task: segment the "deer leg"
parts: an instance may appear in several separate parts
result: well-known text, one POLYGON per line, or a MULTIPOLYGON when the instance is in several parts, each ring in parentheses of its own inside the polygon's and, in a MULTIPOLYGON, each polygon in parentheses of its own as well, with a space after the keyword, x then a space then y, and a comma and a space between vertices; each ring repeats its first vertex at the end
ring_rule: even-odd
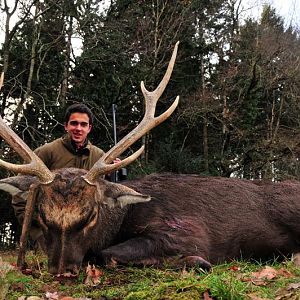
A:
POLYGON ((25 209, 24 221, 23 222, 21 235, 20 240, 20 247, 18 255, 17 264, 18 267, 21 268, 24 266, 25 261, 25 257, 27 242, 31 222, 34 210, 36 197, 37 190, 36 189, 36 185, 34 184, 30 186, 25 209))
POLYGON ((110 247, 106 249, 101 252, 102 257, 107 265, 110 266, 118 264, 126 264, 141 265, 145 266, 150 265, 160 266, 164 264, 170 265, 174 267, 185 267, 183 266, 192 267, 197 266, 207 270, 211 269, 211 264, 203 258, 199 256, 182 256, 168 255, 163 244, 149 238, 145 238, 137 237, 139 238, 134 238, 127 241, 110 247))
POLYGON ((186 267, 190 268, 195 267, 199 267, 205 270, 210 270, 212 266, 209 262, 200 256, 179 256, 174 257, 170 257, 165 260, 165 263, 170 266, 172 267, 179 268, 186 267))

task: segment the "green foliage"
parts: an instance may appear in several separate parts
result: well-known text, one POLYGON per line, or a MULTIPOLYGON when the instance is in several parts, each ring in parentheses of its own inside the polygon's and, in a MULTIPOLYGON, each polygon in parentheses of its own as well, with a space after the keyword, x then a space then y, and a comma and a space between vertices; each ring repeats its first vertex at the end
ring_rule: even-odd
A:
POLYGON ((203 162, 201 157, 193 155, 189 149, 178 149, 174 143, 166 143, 160 142, 156 150, 156 157, 155 162, 163 171, 168 172, 194 174, 201 174, 203 171, 203 162))
MULTIPOLYGON (((170 5, 165 5, 164 1, 141 1, 137 6, 135 1, 111 1, 106 11, 100 11, 101 1, 78 1, 70 5, 68 1, 58 5, 52 1, 45 1, 45 10, 37 20, 26 14, 25 5, 20 14, 26 16, 24 24, 15 30, 9 45, 9 65, 3 90, 1 111, 6 117, 15 119, 14 128, 32 148, 61 135, 63 131, 63 116, 65 105, 74 102, 84 102, 92 109, 96 117, 91 140, 106 151, 113 145, 111 106, 117 103, 117 131, 119 140, 135 127, 143 114, 144 103, 139 84, 142 79, 150 90, 155 88, 163 76, 175 41, 180 40, 178 56, 170 82, 157 107, 157 115, 166 110, 177 94, 181 96, 180 106, 171 119, 151 133, 151 139, 147 140, 145 160, 141 162, 146 174, 152 170, 188 173, 229 175, 233 173, 248 177, 260 177, 269 172, 271 164, 277 163, 280 178, 284 178, 293 163, 289 159, 281 160, 287 152, 294 160, 298 155, 298 144, 292 140, 299 130, 299 81, 299 37, 294 27, 285 28, 283 20, 271 6, 265 4, 260 20, 248 19, 240 23, 232 3, 220 0, 212 1, 178 1, 170 5), (82 52, 74 56, 70 54, 70 65, 66 74, 67 36, 70 30, 82 40, 82 52), (29 71, 32 61, 32 46, 37 43, 35 60, 31 82, 30 100, 25 98, 28 87, 29 71), (61 87, 66 78, 68 83, 67 99, 61 100, 61 87), (14 107, 20 104, 24 114, 18 115, 14 107), (166 142, 170 133, 176 138, 176 142, 166 142), (253 152, 259 154, 253 159, 253 152)), ((4 57, 6 46, 1 50, 4 57)))

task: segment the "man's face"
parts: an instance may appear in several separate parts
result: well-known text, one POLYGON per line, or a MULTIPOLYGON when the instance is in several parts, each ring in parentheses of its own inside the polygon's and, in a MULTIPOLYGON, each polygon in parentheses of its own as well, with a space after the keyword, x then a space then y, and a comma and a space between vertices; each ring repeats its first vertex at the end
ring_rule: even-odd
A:
POLYGON ((91 130, 91 126, 89 122, 89 118, 87 114, 85 113, 81 113, 77 112, 71 114, 68 123, 64 123, 66 124, 64 126, 66 131, 70 134, 71 138, 75 143, 77 147, 81 147, 86 139, 88 134, 91 130))

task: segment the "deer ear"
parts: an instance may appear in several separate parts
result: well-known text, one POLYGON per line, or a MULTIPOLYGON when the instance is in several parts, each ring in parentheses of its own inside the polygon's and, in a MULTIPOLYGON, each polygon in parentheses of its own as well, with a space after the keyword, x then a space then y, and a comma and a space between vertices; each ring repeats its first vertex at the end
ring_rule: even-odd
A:
POLYGON ((127 187, 120 184, 115 184, 111 183, 107 185, 103 195, 103 202, 112 208, 116 207, 120 207, 122 208, 129 204, 133 204, 143 202, 147 202, 151 200, 151 197, 147 195, 144 195, 135 191, 132 189, 127 187))
POLYGON ((0 180, 0 189, 9 193, 13 196, 18 195, 26 195, 28 191, 31 184, 38 181, 39 180, 35 177, 26 175, 19 175, 21 176, 17 176, 5 178, 0 180))
MULTIPOLYGON (((112 201, 113 205, 113 207, 117 205, 121 207, 122 208, 127 205, 130 204, 138 203, 143 202, 147 202, 151 200, 151 197, 147 195, 139 194, 141 193, 138 193, 134 194, 126 194, 120 195, 116 198, 108 198, 109 202, 112 201)), ((109 203, 108 204, 109 206, 109 203)))

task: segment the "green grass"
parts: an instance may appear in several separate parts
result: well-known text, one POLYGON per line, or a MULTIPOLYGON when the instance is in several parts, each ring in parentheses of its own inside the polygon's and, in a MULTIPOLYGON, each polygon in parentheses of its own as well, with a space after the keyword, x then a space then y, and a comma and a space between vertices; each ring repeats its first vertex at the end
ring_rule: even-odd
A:
MULTIPOLYGON (((47 273, 45 257, 29 253, 26 257, 28 268, 33 273, 29 275, 23 274, 17 270, 11 270, 0 278, 0 299, 14 300, 21 296, 38 296, 46 300, 45 292, 57 292, 61 295, 97 299, 124 299, 128 300, 139 299, 178 299, 182 300, 203 299, 204 293, 212 299, 236 300, 261 298, 266 299, 275 299, 279 300, 288 299, 300 300, 300 286, 293 289, 289 288, 290 283, 300 283, 300 268, 295 267, 289 259, 283 262, 272 261, 265 264, 242 261, 236 261, 226 264, 216 266, 209 272, 204 272, 200 269, 178 270, 167 268, 162 269, 150 268, 120 267, 113 269, 102 268, 103 274, 100 278, 100 283, 96 286, 87 286, 84 282, 85 274, 83 270, 76 279, 65 278, 61 281, 47 273), (254 272, 264 269, 267 265, 279 272, 275 278, 258 280, 253 277, 254 272)), ((1 260, 12 264, 16 261, 16 257, 7 255, 1 260)))

